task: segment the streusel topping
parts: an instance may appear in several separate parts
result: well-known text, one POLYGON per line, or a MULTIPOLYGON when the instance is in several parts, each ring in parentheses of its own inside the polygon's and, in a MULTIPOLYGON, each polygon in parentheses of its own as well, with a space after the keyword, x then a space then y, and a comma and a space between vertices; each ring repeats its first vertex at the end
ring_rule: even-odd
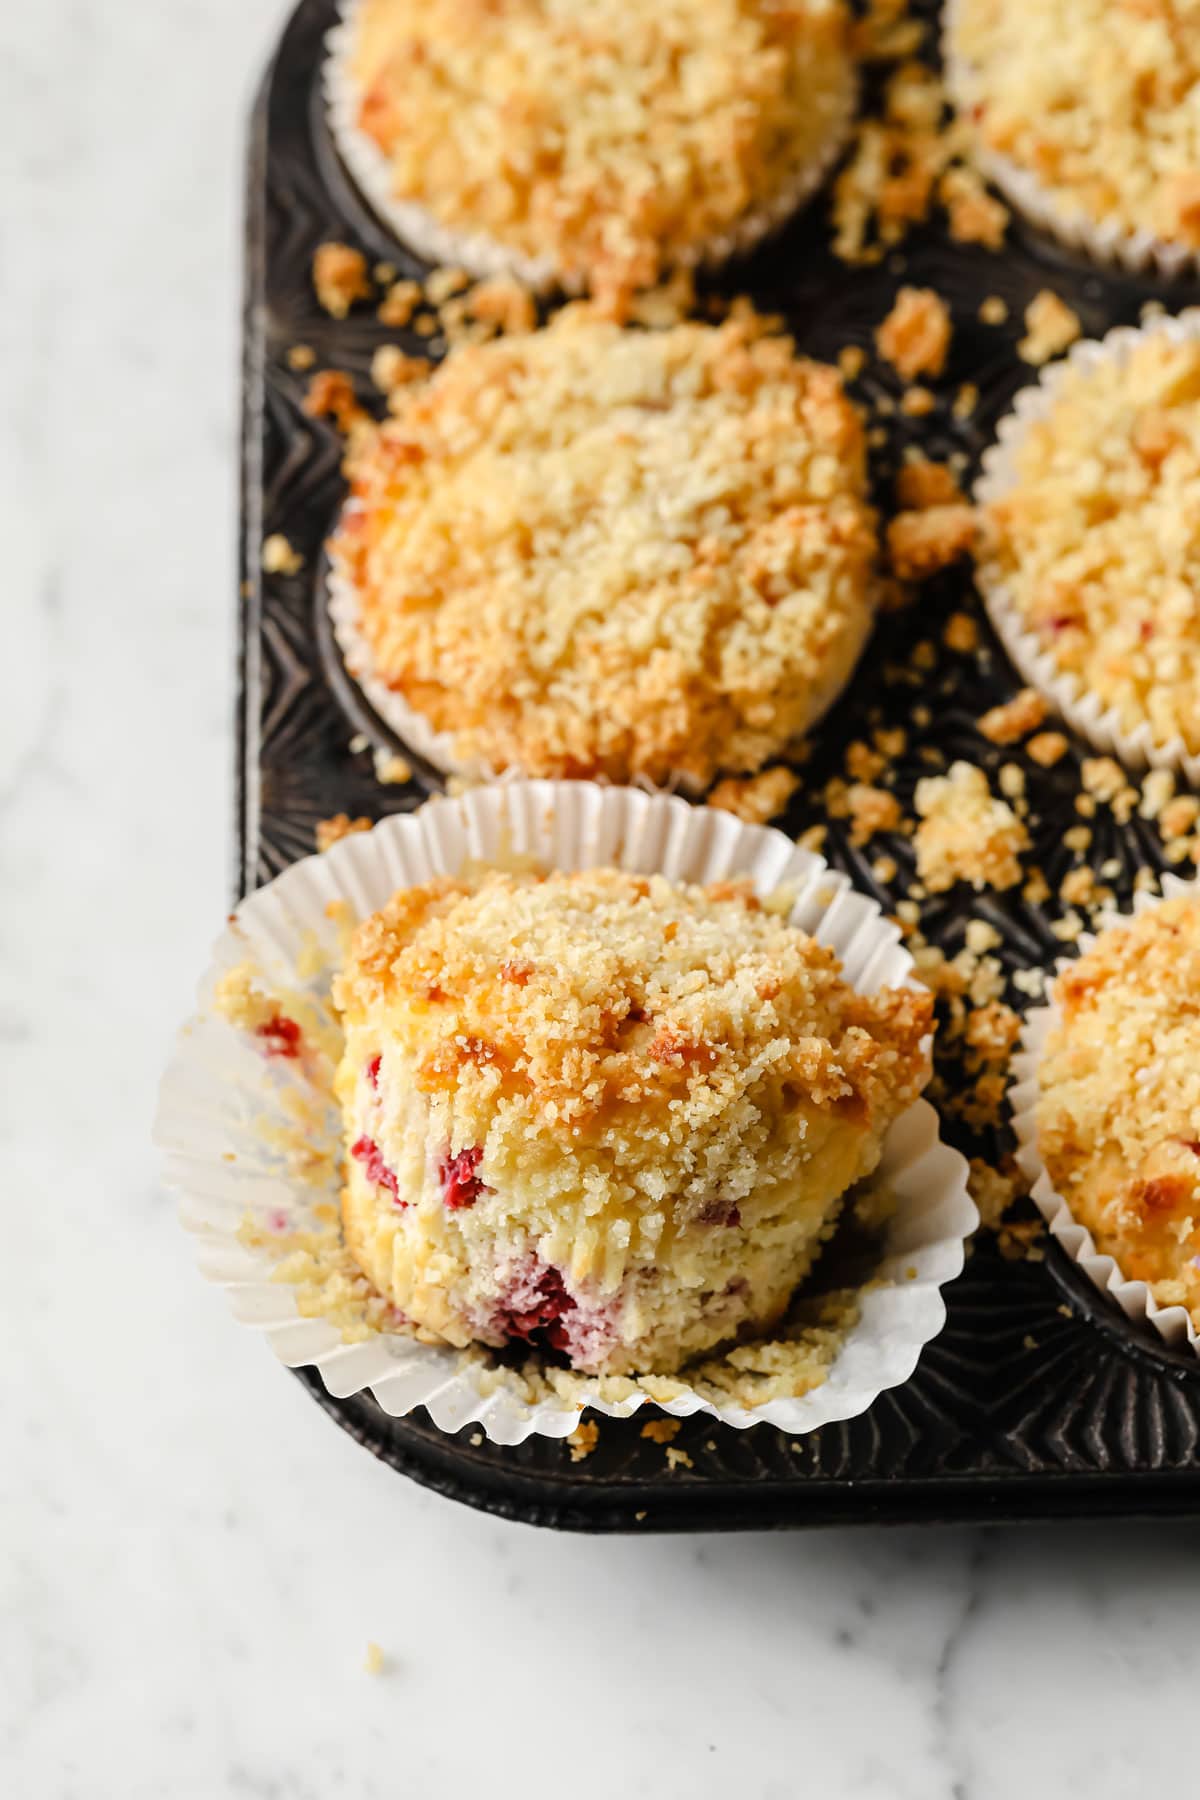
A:
POLYGON ((822 154, 845 107, 853 78, 846 9, 840 0, 664 0, 634 8, 621 0, 364 0, 351 67, 362 97, 358 124, 389 159, 396 198, 421 204, 445 227, 485 234, 526 257, 547 260, 563 278, 609 294, 651 285, 672 262, 689 260, 787 187, 822 154))
POLYGON ((1051 1181, 1076 1217, 1091 1230, 1099 1248, 1115 1257, 1126 1277, 1147 1280, 1161 1304, 1186 1303, 1200 1319, 1200 1117, 1200 900, 1184 895, 1147 908, 1133 920, 1111 928, 1057 980, 1054 996, 1063 1016, 1044 1049, 1039 1068, 1038 1147, 1051 1181))
POLYGON ((876 534, 866 490, 862 426, 835 370, 801 358, 745 309, 718 327, 691 322, 661 331, 625 330, 578 307, 566 308, 545 331, 454 351, 425 384, 402 389, 389 420, 354 441, 347 462, 353 493, 332 549, 360 597, 360 623, 377 675, 455 742, 462 757, 534 775, 688 777, 706 785, 717 773, 755 771, 803 732, 848 676, 870 624, 876 534))
POLYGON ((1200 427, 1200 342, 1179 344, 1158 333, 1136 346, 1125 362, 1112 355, 1092 369, 1065 369, 1049 417, 1031 427, 1015 454, 1016 485, 983 514, 985 555, 1058 665, 1119 712, 1121 727, 1130 732, 1148 721, 1156 742, 1182 737, 1189 752, 1200 750, 1200 427))
POLYGON ((1169 242, 1200 246, 1200 0, 958 0, 954 38, 955 50, 970 65, 972 110, 983 144, 1029 172, 1068 211, 1082 213, 1097 222, 1115 220, 1130 231, 1144 229, 1169 242))

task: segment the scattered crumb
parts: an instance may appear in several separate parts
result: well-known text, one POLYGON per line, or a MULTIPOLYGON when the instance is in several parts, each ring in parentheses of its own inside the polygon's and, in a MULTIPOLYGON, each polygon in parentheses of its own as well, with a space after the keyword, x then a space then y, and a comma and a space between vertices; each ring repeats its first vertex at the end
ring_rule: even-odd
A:
POLYGON ((1020 853, 1029 847, 1027 830, 1006 802, 992 796, 984 772, 962 761, 952 764, 947 776, 925 777, 916 784, 915 805, 921 820, 915 836, 918 875, 932 894, 946 891, 962 879, 979 889, 990 887, 1003 891, 1021 880, 1020 853))
POLYGON ((377 310, 377 316, 380 322, 392 328, 401 329, 407 326, 422 298, 421 286, 415 281, 406 279, 394 282, 388 290, 377 310))
POLYGON ((861 783, 854 783, 847 788, 846 799, 851 824, 850 843, 859 848, 880 831, 897 831, 902 823, 901 809, 896 796, 885 789, 861 783))
POLYGON ((965 382, 958 389, 951 409, 954 417, 960 421, 966 420, 973 413, 978 402, 979 392, 975 383, 965 382))
POLYGON ((565 1440, 569 1447, 572 1462, 579 1462, 591 1455, 597 1446, 599 1435, 599 1426, 595 1420, 581 1420, 565 1440))
POLYGON ((1046 768, 1054 766, 1069 750, 1069 742, 1065 735, 1057 731, 1038 732, 1025 746, 1026 752, 1035 763, 1046 768))
POLYGON ((667 1417, 652 1419, 643 1425, 640 1433, 641 1437, 664 1446, 670 1444, 678 1434, 682 1424, 680 1419, 667 1417))
POLYGON ((978 316, 981 322, 990 325, 1001 325, 1008 319, 1009 313, 1008 303, 999 295, 988 295, 981 303, 978 310, 978 316))
POLYGON ((962 503, 930 506, 920 511, 902 512, 889 522, 887 529, 887 546, 893 572, 900 581, 920 581, 948 566, 969 550, 975 539, 976 520, 973 508, 962 503))
POLYGON ((905 391, 900 400, 900 410, 903 415, 910 417, 927 417, 936 407, 936 398, 928 388, 916 384, 905 391))
POLYGON ((673 1471, 678 1468, 684 1468, 690 1470, 694 1468, 693 1462, 687 1452, 669 1445, 665 1453, 668 1470, 673 1471))
POLYGON ((373 354, 370 369, 371 379, 374 385, 386 394, 424 378, 433 366, 427 358, 409 356, 396 344, 385 344, 379 346, 373 354))
POLYGON ((1036 691, 1027 687, 1021 689, 1011 700, 992 708, 978 720, 979 732, 992 743, 1003 746, 1010 745, 1033 732, 1043 723, 1048 711, 1046 703, 1036 691))
POLYGON ((1025 361, 1035 366, 1040 366, 1063 351, 1080 336, 1081 324, 1077 315, 1053 290, 1043 289, 1035 296, 1025 311, 1026 336, 1017 343, 1018 353, 1025 361))
POLYGON ((286 536, 280 533, 273 533, 264 540, 261 553, 261 565, 264 572, 270 574, 294 575, 303 567, 304 557, 293 548, 286 536))
POLYGON ((304 413, 311 418, 331 417, 337 430, 347 435, 357 426, 367 421, 370 415, 358 403, 351 377, 347 372, 335 369, 318 371, 310 380, 303 404, 304 413))
POLYGON ((994 251, 1002 247, 1010 216, 1008 209, 997 197, 990 193, 978 172, 967 163, 947 168, 939 180, 938 196, 947 213, 949 234, 955 242, 976 243, 994 251))
POLYGON ((287 353, 288 366, 297 371, 304 371, 313 367, 316 359, 315 351, 309 346, 305 344, 297 344, 290 347, 287 353))
POLYGON ((312 278, 318 302, 335 319, 345 319, 353 302, 370 297, 371 289, 366 260, 362 253, 343 243, 333 241, 319 244, 313 259, 312 278))
POLYGON ((865 350, 859 345, 846 345, 839 351, 837 360, 839 369, 846 382, 853 382, 861 374, 867 360, 865 350))
POLYGON ((876 345, 879 355, 891 363, 906 381, 922 374, 937 376, 944 368, 952 331, 951 317, 945 303, 934 290, 901 287, 891 310, 876 332, 876 345))
POLYGON ((412 778, 412 767, 404 757, 382 748, 376 748, 373 753, 375 778, 383 785, 401 785, 412 778))
POLYGON ((800 778, 790 769, 780 765, 768 769, 755 776, 740 778, 732 777, 721 780, 708 796, 708 805, 729 812, 749 824, 762 824, 782 813, 791 797, 800 785, 800 778))
POLYGON ((315 839, 318 852, 323 853, 327 851, 336 843, 348 836, 371 830, 373 822, 369 818, 362 816, 352 819, 345 813, 339 813, 327 819, 318 820, 315 831, 315 839))
POLYGON ((897 474, 895 486, 896 503, 899 510, 923 511, 935 507, 962 503, 963 495, 955 472, 946 464, 920 458, 907 462, 897 474))
POLYGON ((386 1658, 381 1646, 373 1641, 367 1643, 364 1665, 365 1672, 372 1676, 378 1676, 384 1672, 386 1665, 386 1658))
POLYGON ((949 616, 943 631, 943 644, 952 651, 966 654, 976 650, 979 642, 979 634, 977 624, 971 616, 962 612, 954 612, 949 616))

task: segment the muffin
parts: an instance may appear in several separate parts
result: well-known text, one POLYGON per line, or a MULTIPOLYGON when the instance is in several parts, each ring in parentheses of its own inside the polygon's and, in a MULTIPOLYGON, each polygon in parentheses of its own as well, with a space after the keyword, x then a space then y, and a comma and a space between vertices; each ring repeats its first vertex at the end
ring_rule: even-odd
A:
POLYGON ((381 715, 415 750, 459 771, 708 784, 716 775, 754 772, 808 730, 846 683, 871 626, 877 546, 875 519, 867 500, 863 428, 835 370, 800 357, 747 310, 718 326, 688 322, 660 332, 621 328, 576 305, 538 332, 454 350, 425 382, 397 392, 392 417, 356 436, 346 463, 352 492, 331 545, 333 622, 348 665, 381 715))
POLYGON ((1159 1305, 1183 1305, 1200 1326, 1200 899, 1184 894, 1148 907, 1136 917, 1109 928, 1056 982, 1053 999, 1059 1011, 1038 1061, 1037 1148, 1051 1184, 1077 1221, 1088 1228, 1099 1250, 1115 1259, 1124 1277, 1146 1282, 1159 1305))
POLYGON ((994 622, 1026 679, 1041 689, 1100 749, 1114 749, 1128 761, 1186 768, 1200 751, 1200 545, 1193 525, 1200 503, 1200 341, 1194 312, 1137 333, 1119 330, 1101 344, 1080 345, 1071 360, 1019 401, 1016 417, 985 461, 985 475, 975 493, 982 503, 979 581, 994 622))
POLYGON ((541 876, 487 868, 472 879, 439 879, 402 891, 360 927, 335 990, 347 1037, 336 1085, 347 1145, 343 1216, 346 1244, 371 1281, 428 1340, 453 1345, 526 1343, 560 1352, 587 1373, 672 1372, 694 1355, 778 1320, 830 1233, 847 1190, 876 1167, 887 1128, 914 1102, 929 1075, 930 996, 906 987, 861 996, 846 983, 834 954, 776 916, 737 883, 703 888, 606 869, 541 876))
POLYGON ((1196 265, 1200 245, 1200 4, 1195 0, 1009 0, 951 0, 946 35, 948 80, 962 116, 971 122, 982 166, 1018 207, 1057 235, 1101 258, 1140 268, 1156 260, 1167 274, 1196 265))
POLYGON ((327 82, 334 133, 343 155, 373 205, 418 252, 482 275, 507 270, 540 287, 556 283, 614 298, 653 284, 670 268, 723 259, 780 223, 817 188, 848 131, 856 82, 844 0, 665 0, 641 9, 606 0, 354 0, 333 40, 327 82))

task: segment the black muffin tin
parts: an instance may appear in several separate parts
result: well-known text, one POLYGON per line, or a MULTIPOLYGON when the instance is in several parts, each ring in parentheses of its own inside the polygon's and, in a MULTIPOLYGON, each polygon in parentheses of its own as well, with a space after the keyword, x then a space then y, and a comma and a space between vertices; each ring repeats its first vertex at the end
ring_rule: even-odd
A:
MULTIPOLYGON (((948 1322, 907 1384, 882 1396, 864 1417, 793 1440, 767 1424, 739 1432, 701 1416, 684 1422, 675 1441, 692 1465, 667 1471, 663 1448, 640 1437, 642 1421, 600 1419, 597 1449, 577 1464, 563 1443, 535 1436, 516 1449, 489 1444, 474 1425, 448 1437, 421 1412, 396 1421, 365 1395, 335 1400, 311 1370, 298 1373, 319 1405, 382 1460, 433 1489, 508 1518, 585 1530, 783 1527, 817 1523, 1190 1513, 1200 1502, 1200 1362, 1124 1318, 1045 1237, 1043 1260, 1006 1261, 984 1236, 947 1292, 948 1322)), ((382 328, 369 306, 335 322, 317 306, 309 273, 317 244, 337 238, 418 277, 424 270, 373 217, 340 165, 324 121, 319 71, 334 0, 303 0, 290 19, 255 106, 249 155, 246 257, 237 837, 238 893, 247 893, 313 850, 316 821, 339 812, 377 816, 413 808, 439 783, 424 767, 407 786, 380 786, 369 753, 348 748, 356 733, 401 750, 341 668, 325 617, 323 545, 341 498, 340 438, 301 409, 309 374, 289 365, 291 346, 310 345, 317 366, 348 370, 365 405, 379 406, 367 374, 373 349, 386 340, 428 352, 426 341, 382 328), (278 531, 305 557, 297 575, 263 575, 260 546, 278 531)), ((970 477, 1014 391, 1034 375, 1015 353, 1024 307, 1039 289, 1050 286, 1076 308, 1088 336, 1136 319, 1150 298, 1176 308, 1200 301, 1200 288, 1132 280, 1092 269, 1014 223, 1002 254, 951 244, 935 220, 877 268, 848 268, 832 257, 826 196, 766 249, 722 275, 715 293, 749 293, 761 309, 783 314, 802 349, 830 359, 849 342, 871 351, 873 332, 901 282, 935 286, 954 310, 953 351, 928 418, 887 417, 887 443, 873 451, 881 501, 907 441, 940 458, 961 451, 970 477), (978 323, 979 302, 994 293, 1009 303, 1009 322, 999 329, 978 323), (966 381, 979 388, 975 411, 957 418, 952 397, 966 381)), ((911 609, 883 619, 849 692, 820 731, 786 827, 797 832, 817 818, 803 797, 841 769, 846 744, 876 724, 905 724, 911 740, 893 783, 906 806, 918 776, 958 755, 985 765, 1022 764, 1034 813, 1034 852, 1053 888, 1075 859, 1066 846, 1083 745, 1049 772, 980 738, 973 722, 1018 685, 961 569, 929 584, 911 609), (981 652, 967 657, 940 647, 941 625, 958 608, 979 622, 981 652), (889 680, 922 638, 937 648, 933 666, 889 680)), ((966 916, 984 915, 1000 930, 1005 970, 1049 964, 1064 948, 1051 929, 1055 908, 957 890, 924 910, 923 931, 950 952, 959 947, 966 916)), ((833 823, 824 850, 865 891, 893 907, 913 866, 909 843, 876 838, 864 853, 833 823), (901 871, 889 889, 876 882, 871 863, 886 850, 901 871)), ((1139 866, 1161 864, 1156 832, 1137 818, 1122 828, 1100 807, 1086 860, 1121 865, 1113 885, 1123 903, 1139 866)), ((870 356, 855 393, 877 409, 900 396, 896 377, 870 356)), ((965 1151, 994 1157, 1008 1147, 1001 1132, 973 1136, 951 1115, 945 1133, 965 1151)))

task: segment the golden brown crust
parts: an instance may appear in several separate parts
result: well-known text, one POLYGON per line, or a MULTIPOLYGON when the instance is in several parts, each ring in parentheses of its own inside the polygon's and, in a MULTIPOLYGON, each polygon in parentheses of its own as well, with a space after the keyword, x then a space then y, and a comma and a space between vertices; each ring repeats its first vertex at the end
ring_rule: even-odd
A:
POLYGON ((653 285, 665 267, 725 234, 749 213, 768 203, 823 152, 852 80, 847 14, 841 0, 662 0, 641 9, 613 0, 551 5, 545 0, 365 0, 358 18, 351 72, 361 94, 358 124, 388 159, 396 198, 423 206, 444 228, 485 235, 526 258, 548 261, 563 279, 606 293, 653 285))
POLYGON ((1197 899, 1185 895, 1147 908, 1135 919, 1111 928, 1057 981, 1053 995, 1062 1015, 1047 1043, 1039 1064, 1038 1148, 1051 1182, 1103 1251, 1114 1256, 1126 1278, 1147 1280, 1161 1303, 1183 1302, 1200 1318, 1200 1274, 1193 1260, 1200 1251, 1200 912, 1197 899))
POLYGON ((393 399, 394 417, 351 443, 352 499, 332 549, 360 599, 360 624, 376 673, 436 728, 453 732, 461 759, 542 775, 672 778, 681 774, 705 785, 719 772, 752 772, 801 734, 850 670, 871 618, 875 523, 866 501, 863 429, 835 370, 800 358, 745 308, 718 327, 688 323, 660 332, 622 330, 581 306, 564 309, 547 330, 453 352, 425 386, 406 387, 393 399))

